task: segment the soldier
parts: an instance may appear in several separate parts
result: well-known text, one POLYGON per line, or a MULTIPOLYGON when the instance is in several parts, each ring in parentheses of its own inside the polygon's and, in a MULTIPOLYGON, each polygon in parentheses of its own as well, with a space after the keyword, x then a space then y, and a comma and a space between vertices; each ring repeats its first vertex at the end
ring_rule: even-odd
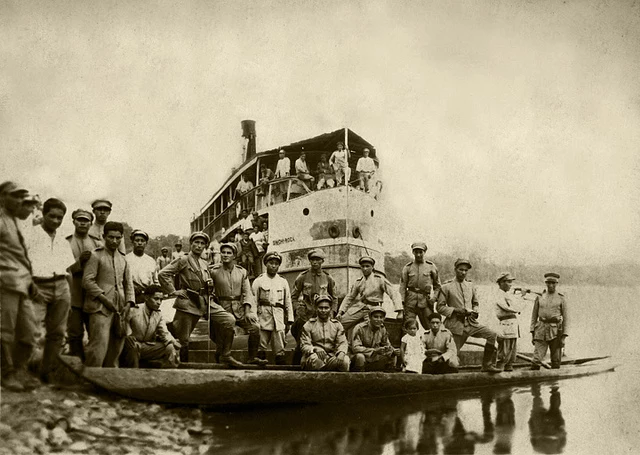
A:
POLYGON ((499 320, 497 368, 506 371, 513 371, 513 363, 516 359, 517 349, 517 340, 519 336, 519 328, 517 316, 521 310, 521 305, 517 302, 513 293, 509 293, 512 284, 515 279, 508 273, 502 273, 496 280, 500 289, 499 296, 496 301, 496 316, 499 320))
POLYGON ((369 321, 358 324, 354 330, 352 346, 352 350, 354 354, 351 360, 353 371, 389 371, 395 366, 396 358, 399 354, 399 350, 394 349, 390 343, 387 331, 384 325, 386 315, 386 311, 381 307, 373 307, 369 314, 369 321))
POLYGON ((441 286, 437 268, 434 263, 424 259, 424 256, 428 248, 425 242, 415 242, 411 246, 414 257, 414 261, 406 264, 402 270, 399 290, 402 300, 405 313, 405 319, 414 319, 419 318, 423 329, 429 327, 428 317, 433 311, 433 305, 438 294, 441 286), (432 288, 434 292, 434 299, 431 298, 431 292, 432 288))
POLYGON ((163 296, 161 287, 156 284, 152 284, 144 289, 144 304, 131 309, 128 319, 128 323, 131 334, 126 338, 122 356, 124 366, 132 368, 139 368, 139 361, 162 360, 162 368, 176 368, 179 363, 176 349, 180 349, 181 345, 169 332, 160 310, 163 296))
POLYGON ((550 351, 552 369, 560 368, 562 352, 567 335, 567 306, 565 296, 555 290, 560 277, 557 273, 548 273, 544 275, 547 288, 542 294, 536 298, 532 312, 530 330, 534 347, 533 370, 540 370, 540 365, 546 354, 548 347, 550 351))
MULTIPOLYGON (((228 315, 233 317, 234 324, 245 330, 248 334, 248 356, 250 364, 263 365, 268 362, 264 359, 257 358, 260 341, 260 328, 257 321, 257 317, 254 307, 254 296, 252 292, 247 270, 235 264, 235 257, 237 253, 236 244, 226 243, 220 246, 222 263, 211 267, 211 274, 216 295, 222 308, 226 311, 228 315)), ((222 329, 217 327, 213 318, 210 322, 212 328, 211 332, 217 340, 222 329)), ((232 325, 230 332, 225 327, 226 335, 233 340, 234 332, 232 325)), ((226 354, 218 350, 218 354, 230 357, 230 353, 226 354)), ((232 362, 238 362, 234 360, 229 362, 233 366, 237 366, 232 362)), ((218 344, 216 339, 212 340, 218 344)))
POLYGON ((403 315, 403 311, 400 299, 388 280, 380 274, 374 273, 375 260, 367 255, 360 258, 359 262, 363 276, 357 279, 350 291, 343 301, 338 316, 345 330, 349 333, 354 326, 363 320, 367 322, 370 309, 378 306, 382 306, 383 302, 383 297, 385 293, 392 299, 397 315, 397 319, 401 319, 403 315))
POLYGON ((292 298, 294 303, 295 313, 295 321, 291 329, 292 335, 295 339, 297 344, 294 354, 293 363, 295 365, 300 363, 302 354, 300 348, 300 338, 302 327, 311 317, 315 317, 315 307, 314 300, 316 295, 329 295, 333 312, 335 313, 335 306, 337 302, 335 281, 331 275, 322 269, 322 265, 325 259, 325 253, 320 249, 310 250, 307 256, 310 263, 310 268, 299 274, 294 283, 294 288, 292 292, 292 298))
POLYGON ((124 229, 122 223, 116 222, 107 222, 104 226, 104 244, 93 251, 85 267, 82 283, 86 293, 83 311, 89 314, 89 340, 85 352, 86 356, 85 365, 96 367, 116 367, 118 359, 123 347, 125 334, 119 332, 119 319, 125 319, 131 305, 135 305, 135 297, 130 270, 124 255, 118 248, 121 242, 124 229))
POLYGON ((290 289, 287 280, 276 273, 282 261, 281 257, 276 251, 265 254, 264 261, 266 272, 257 277, 253 282, 252 289, 257 301, 257 310, 260 327, 260 350, 257 356, 262 359, 266 359, 266 351, 270 344, 274 353, 276 365, 281 365, 285 363, 285 336, 294 320, 290 289))
POLYGON ((172 323, 172 333, 178 340, 181 346, 180 351, 180 362, 188 362, 188 354, 189 338, 198 321, 203 315, 207 315, 209 310, 209 296, 212 286, 211 278, 205 261, 200 257, 209 242, 209 236, 202 232, 193 232, 190 237, 190 252, 175 259, 160 271, 158 278, 164 292, 171 297, 176 297, 173 307, 176 311, 172 323), (178 289, 174 285, 174 281, 178 281, 178 289))
POLYGON ((162 247, 161 250, 161 256, 158 257, 156 261, 157 267, 157 271, 159 272, 161 270, 172 261, 172 258, 168 255, 169 251, 170 250, 166 247, 162 247))
POLYGON ((429 317, 429 327, 431 328, 424 333, 423 338, 425 343, 426 357, 423 367, 423 373, 430 374, 436 374, 457 373, 459 365, 456 346, 452 333, 448 329, 441 327, 442 317, 439 313, 432 313, 429 317))
POLYGON ((136 303, 145 303, 145 289, 152 284, 159 284, 157 274, 157 270, 156 261, 144 252, 146 248, 149 238, 147 233, 138 229, 134 229, 130 236, 133 246, 133 251, 125 256, 125 257, 130 268, 134 285, 136 303))
POLYGON ((94 201, 93 201, 91 205, 95 216, 95 221, 92 225, 89 230, 89 234, 94 237, 102 239, 103 237, 104 226, 107 221, 110 214, 112 210, 112 204, 109 200, 99 199, 94 201))
POLYGON ((331 298, 327 295, 318 295, 315 299, 317 317, 310 318, 303 326, 301 334, 301 347, 303 356, 301 364, 303 370, 322 371, 349 371, 350 360, 347 354, 348 344, 342 324, 336 319, 331 318, 331 298))
POLYGON ((479 304, 475 288, 470 281, 466 279, 467 271, 472 268, 470 262, 465 259, 457 259, 454 266, 456 277, 442 285, 438 297, 437 312, 446 317, 445 327, 452 332, 458 353, 469 336, 486 339, 483 358, 482 371, 492 373, 501 372, 494 365, 495 346, 497 335, 494 331, 478 323, 478 312, 479 304))
POLYGON ((82 286, 82 279, 85 266, 90 257, 92 251, 102 245, 102 240, 89 233, 93 218, 93 214, 87 210, 77 209, 72 214, 73 223, 75 227, 74 233, 66 237, 76 261, 68 268, 71 275, 71 307, 67 324, 67 333, 70 355, 79 357, 84 361, 84 350, 83 341, 85 330, 89 324, 88 314, 83 312, 83 306, 85 298, 85 292, 82 286))

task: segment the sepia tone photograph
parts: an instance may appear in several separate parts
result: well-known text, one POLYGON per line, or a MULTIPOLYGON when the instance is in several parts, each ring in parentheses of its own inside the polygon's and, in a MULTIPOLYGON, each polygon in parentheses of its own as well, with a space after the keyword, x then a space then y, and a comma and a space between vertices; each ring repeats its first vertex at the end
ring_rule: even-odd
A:
POLYGON ((264 455, 573 454, 634 453, 640 450, 640 359, 634 336, 640 277, 640 4, 636 0, 396 1, 89 1, 0 0, 0 454, 213 454, 264 455))

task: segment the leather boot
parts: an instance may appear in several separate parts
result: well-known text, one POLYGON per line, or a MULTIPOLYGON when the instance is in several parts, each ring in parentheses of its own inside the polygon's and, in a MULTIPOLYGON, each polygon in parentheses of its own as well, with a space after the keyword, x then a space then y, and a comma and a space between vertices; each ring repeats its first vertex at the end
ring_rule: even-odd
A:
POLYGON ((231 355, 231 350, 235 333, 233 327, 229 328, 221 329, 217 335, 217 341, 220 343, 221 347, 220 363, 224 364, 232 368, 240 368, 244 367, 244 364, 235 359, 231 355))
POLYGON ((286 359, 286 354, 282 353, 284 354, 279 354, 275 356, 275 364, 278 365, 285 365, 287 364, 286 359))
POLYGON ((188 343, 183 343, 179 351, 180 363, 184 363, 188 362, 189 352, 189 347, 188 343))
POLYGON ((266 352, 263 351, 264 357, 260 357, 258 352, 259 346, 259 332, 254 333, 250 333, 248 339, 248 364, 263 366, 269 363, 266 359, 266 352))
POLYGON ((21 369, 16 370, 15 375, 16 379, 21 383, 25 391, 33 390, 42 386, 42 382, 32 375, 24 368, 19 368, 21 369))
POLYGON ((295 349, 293 354, 292 365, 300 365, 301 363, 302 357, 302 353, 300 348, 298 344, 295 349))
POLYGON ((495 347, 486 343, 483 355, 482 366, 482 371, 490 373, 499 373, 502 371, 495 367, 495 354, 496 352, 495 347))

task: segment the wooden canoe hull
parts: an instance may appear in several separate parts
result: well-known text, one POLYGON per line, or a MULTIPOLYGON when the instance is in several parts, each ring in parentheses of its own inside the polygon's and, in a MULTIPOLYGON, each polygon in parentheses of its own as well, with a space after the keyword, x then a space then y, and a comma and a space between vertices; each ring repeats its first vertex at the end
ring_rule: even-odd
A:
POLYGON ((114 393, 130 398, 161 403, 216 406, 232 405, 237 406, 328 403, 417 394, 439 391, 506 385, 517 383, 561 379, 592 375, 614 370, 616 365, 605 359, 578 365, 572 365, 553 370, 519 370, 492 375, 480 372, 467 372, 443 375, 422 375, 416 374, 367 372, 363 373, 315 372, 264 370, 174 369, 124 369, 84 367, 77 357, 61 356, 62 362, 73 371, 94 385, 114 393))

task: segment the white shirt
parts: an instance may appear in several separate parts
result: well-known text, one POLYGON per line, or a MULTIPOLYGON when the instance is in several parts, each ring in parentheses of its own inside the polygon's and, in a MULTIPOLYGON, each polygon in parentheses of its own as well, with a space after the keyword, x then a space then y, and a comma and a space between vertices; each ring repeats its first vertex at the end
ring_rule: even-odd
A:
POLYGON ((299 173, 304 173, 308 174, 309 172, 306 162, 301 159, 303 158, 298 158, 295 163, 296 172, 299 173))
POLYGON ((344 168, 348 166, 347 159, 347 149, 337 150, 333 152, 329 159, 329 163, 332 164, 334 169, 344 168))
POLYGON ((359 172, 375 172, 376 168, 375 163, 373 159, 369 157, 361 157, 358 161, 356 167, 356 171, 359 172))
POLYGON ((241 194, 249 191, 253 188, 253 184, 249 181, 246 180, 244 181, 241 180, 238 184, 236 188, 236 191, 241 194))
POLYGON ((67 267, 71 266, 75 261, 69 242, 65 238, 60 232, 56 231, 53 238, 45 231, 40 224, 24 231, 25 236, 25 241, 30 259, 32 264, 33 276, 39 278, 51 278, 55 276, 63 276, 67 275, 67 267))
POLYGON ((245 218, 241 220, 240 226, 244 232, 245 231, 253 228, 252 218, 250 215, 245 218))
POLYGON ((250 235, 250 239, 253 240, 259 253, 263 253, 265 251, 264 247, 264 243, 266 242, 265 238, 265 234, 263 230, 259 232, 255 232, 250 235))
POLYGON ((281 178, 286 177, 290 175, 290 160, 288 157, 284 157, 277 162, 277 165, 275 173, 275 178, 281 178))
POLYGON ((152 284, 158 284, 157 271, 156 264, 153 258, 146 254, 138 256, 132 252, 124 256, 130 269, 135 288, 145 288, 152 284))

